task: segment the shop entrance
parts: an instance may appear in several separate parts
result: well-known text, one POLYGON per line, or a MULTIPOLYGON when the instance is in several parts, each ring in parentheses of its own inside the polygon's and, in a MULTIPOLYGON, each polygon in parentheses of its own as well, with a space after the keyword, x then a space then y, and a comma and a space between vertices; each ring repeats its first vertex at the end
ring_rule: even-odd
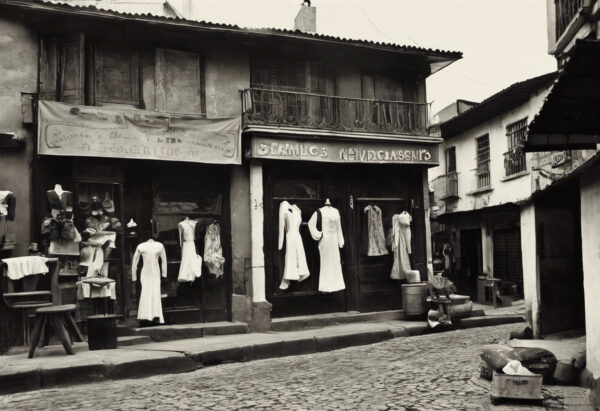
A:
POLYGON ((476 295, 477 277, 482 274, 483 270, 482 255, 482 247, 481 228, 471 229, 460 230, 460 244, 461 266, 457 280, 457 287, 461 293, 465 293, 474 298, 476 295))
POLYGON ((273 316, 278 317, 354 310, 369 311, 396 309, 401 307, 401 281, 389 279, 394 257, 389 246, 393 215, 406 211, 412 215, 412 268, 422 270, 421 275, 425 276, 425 251, 424 220, 422 204, 422 168, 416 166, 326 165, 317 163, 287 162, 264 162, 265 236, 265 266, 267 278, 267 298, 273 305, 273 316), (327 198, 340 213, 345 245, 340 252, 346 290, 325 294, 318 291, 320 265, 318 244, 310 235, 307 223, 315 211, 324 205, 327 198), (278 249, 278 238, 280 227, 278 220, 279 207, 283 200, 296 205, 302 210, 302 220, 300 231, 310 273, 306 280, 299 282, 293 281, 286 290, 281 290, 280 286, 285 266, 285 243, 282 249, 278 249), (368 217, 364 209, 370 205, 380 208, 388 255, 368 256, 368 217))

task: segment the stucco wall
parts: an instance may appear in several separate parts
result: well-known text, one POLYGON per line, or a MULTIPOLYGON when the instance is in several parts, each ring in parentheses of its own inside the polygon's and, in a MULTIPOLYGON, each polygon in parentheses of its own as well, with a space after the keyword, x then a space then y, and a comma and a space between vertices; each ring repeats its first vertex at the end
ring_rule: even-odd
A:
POLYGON ((587 367, 593 373, 595 378, 600 378, 600 321, 597 316, 600 311, 600 300, 599 296, 600 284, 600 166, 596 166, 594 169, 584 174, 580 181, 581 197, 582 256, 583 264, 586 323, 587 367))
POLYGON ((31 185, 30 162, 33 146, 32 129, 23 127, 21 108, 21 92, 37 92, 37 70, 38 48, 36 33, 13 19, 0 18, 0 131, 15 132, 25 140, 25 147, 18 149, 0 149, 0 164, 2 168, 0 175, 0 190, 9 190, 14 192, 17 199, 16 217, 14 222, 8 222, 6 231, 16 233, 18 245, 13 252, 13 257, 26 254, 30 240, 30 203, 31 185))
POLYGON ((247 166, 237 166, 232 169, 231 178, 230 198, 231 206, 231 218, 232 260, 232 271, 233 293, 243 295, 247 293, 245 273, 245 266, 246 260, 250 258, 251 250, 250 226, 249 181, 249 175, 247 166))
POLYGON ((532 328, 536 337, 539 337, 539 277, 537 255, 536 232, 536 224, 535 205, 531 203, 522 207, 520 220, 523 273, 523 281, 526 321, 532 328))

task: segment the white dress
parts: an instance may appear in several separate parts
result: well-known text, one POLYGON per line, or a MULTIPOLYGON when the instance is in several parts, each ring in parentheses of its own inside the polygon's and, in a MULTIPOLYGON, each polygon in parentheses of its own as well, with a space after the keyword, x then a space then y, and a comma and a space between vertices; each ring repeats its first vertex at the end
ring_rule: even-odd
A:
POLYGON ((178 277, 178 282, 191 282, 201 276, 202 259, 196 252, 195 242, 194 240, 197 221, 186 218, 178 224, 180 238, 181 252, 181 260, 178 277))
POLYGON ((138 320, 146 320, 151 321, 155 318, 159 318, 160 323, 164 323, 162 308, 160 283, 161 269, 162 267, 162 276, 166 278, 167 274, 167 262, 165 249, 162 243, 154 241, 152 239, 138 245, 134 254, 132 264, 132 280, 136 282, 136 273, 140 256, 143 260, 143 266, 140 275, 140 279, 142 288, 138 308, 138 320), (161 267, 159 267, 159 257, 161 260, 161 267))
POLYGON ((317 212, 313 213, 308 223, 309 228, 312 238, 319 241, 320 263, 319 285, 318 290, 322 292, 333 292, 345 289, 339 249, 344 246, 344 240, 341 225, 341 218, 338 210, 330 206, 320 208, 322 219, 322 231, 317 230, 317 212))
POLYGON ((288 288, 291 281, 301 281, 309 277, 310 273, 308 267, 302 239, 299 230, 302 220, 300 207, 294 205, 290 205, 288 201, 284 201, 280 204, 279 213, 279 226, 278 249, 282 249, 285 241, 286 245, 285 264, 283 278, 279 289, 284 290, 288 288))
POLYGON ((412 217, 405 211, 400 214, 397 214, 392 217, 393 231, 392 248, 394 260, 393 261, 393 266, 390 275, 391 279, 401 280, 406 278, 406 276, 411 270, 409 255, 411 254, 411 234, 410 225, 412 217))

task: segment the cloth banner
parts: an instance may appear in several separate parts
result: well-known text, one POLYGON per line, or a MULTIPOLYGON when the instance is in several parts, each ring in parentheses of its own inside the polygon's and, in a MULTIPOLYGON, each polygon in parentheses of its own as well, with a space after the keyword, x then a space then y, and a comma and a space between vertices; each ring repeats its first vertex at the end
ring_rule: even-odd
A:
POLYGON ((198 117, 174 115, 153 111, 64 104, 59 102, 39 100, 38 154, 44 155, 125 158, 224 164, 241 164, 241 117, 234 117, 207 119, 198 117))

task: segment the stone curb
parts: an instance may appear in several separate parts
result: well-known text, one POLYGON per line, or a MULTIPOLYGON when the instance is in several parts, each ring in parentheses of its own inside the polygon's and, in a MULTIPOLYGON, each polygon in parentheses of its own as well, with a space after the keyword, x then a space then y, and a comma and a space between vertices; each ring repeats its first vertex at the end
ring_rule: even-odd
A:
MULTIPOLYGON (((109 379, 137 378, 155 375, 177 373, 192 371, 205 366, 234 362, 244 362, 272 358, 330 351, 348 347, 372 344, 395 338, 414 336, 435 332, 419 322, 407 326, 383 322, 380 329, 360 331, 315 330, 314 336, 298 335, 277 335, 274 340, 261 343, 252 343, 241 341, 226 347, 193 352, 161 351, 172 354, 158 358, 116 359, 110 362, 99 361, 95 363, 64 367, 46 368, 42 367, 26 371, 10 373, 0 369, 0 395, 43 388, 92 382, 109 379)), ((524 322, 521 316, 489 316, 468 318, 456 321, 454 326, 438 330, 438 332, 479 327, 524 322)), ((127 349, 135 350, 134 345, 127 349)))

